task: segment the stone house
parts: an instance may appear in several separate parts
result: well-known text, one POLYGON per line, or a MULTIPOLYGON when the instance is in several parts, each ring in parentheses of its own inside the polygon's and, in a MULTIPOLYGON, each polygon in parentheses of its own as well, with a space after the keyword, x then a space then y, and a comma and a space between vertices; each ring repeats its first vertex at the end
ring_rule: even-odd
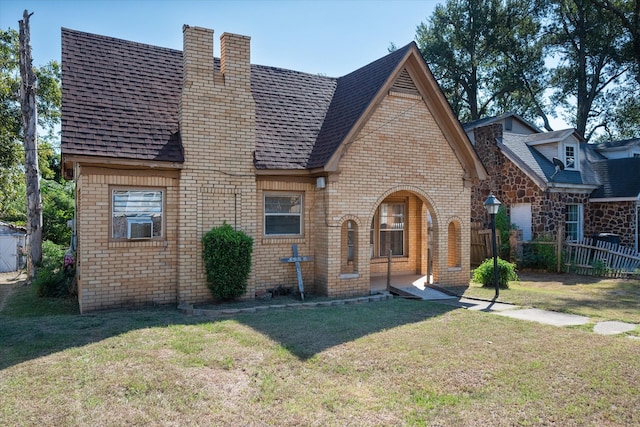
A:
POLYGON ((508 113, 466 124, 464 128, 486 168, 490 178, 477 184, 472 190, 472 222, 485 223, 487 218, 482 204, 491 190, 505 206, 511 222, 522 231, 523 240, 527 241, 547 235, 554 238, 559 229, 564 230, 564 238, 574 241, 604 233, 618 235, 621 245, 638 248, 638 208, 640 201, 640 155, 610 159, 611 152, 621 152, 618 148, 622 145, 633 155, 633 144, 612 143, 599 145, 589 144, 573 129, 550 132, 543 132, 514 113, 508 113))
POLYGON ((486 178, 486 171, 413 42, 341 78, 332 78, 250 63, 250 37, 225 33, 220 38, 220 58, 214 58, 213 30, 183 26, 183 52, 66 29, 62 29, 63 108, 62 147, 64 174, 76 182, 77 277, 81 312, 128 305, 205 302, 212 298, 205 282, 200 240, 205 232, 226 222, 254 238, 252 268, 246 298, 272 287, 296 284, 296 267, 279 260, 292 254, 292 243, 297 245, 301 256, 313 256, 313 261, 301 264, 306 291, 331 296, 349 296, 369 293, 374 276, 386 274, 388 251, 392 250, 392 274, 425 274, 432 264, 433 281, 443 284, 466 284, 469 279, 469 238, 472 185, 486 178))

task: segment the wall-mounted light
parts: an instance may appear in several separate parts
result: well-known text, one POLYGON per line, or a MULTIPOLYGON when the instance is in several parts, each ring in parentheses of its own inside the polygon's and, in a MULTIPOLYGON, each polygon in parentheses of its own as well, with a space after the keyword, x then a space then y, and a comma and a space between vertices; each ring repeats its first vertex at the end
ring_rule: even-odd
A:
POLYGON ((326 186, 326 181, 325 177, 319 176, 321 177, 317 177, 316 181, 316 185, 318 189, 324 189, 326 186))

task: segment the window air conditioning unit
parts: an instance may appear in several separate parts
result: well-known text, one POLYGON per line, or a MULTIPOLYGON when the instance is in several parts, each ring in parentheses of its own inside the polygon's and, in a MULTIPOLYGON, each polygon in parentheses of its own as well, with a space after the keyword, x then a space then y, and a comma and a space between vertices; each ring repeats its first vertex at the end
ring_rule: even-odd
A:
POLYGON ((127 218, 127 239, 150 239, 152 236, 152 232, 153 226, 151 218, 127 218))

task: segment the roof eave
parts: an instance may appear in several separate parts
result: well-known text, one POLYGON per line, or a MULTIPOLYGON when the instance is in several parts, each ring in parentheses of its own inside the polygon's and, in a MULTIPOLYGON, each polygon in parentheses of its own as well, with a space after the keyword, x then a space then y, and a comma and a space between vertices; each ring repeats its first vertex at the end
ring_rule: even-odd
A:
POLYGON ((596 203, 619 202, 632 202, 639 203, 640 205, 640 195, 639 193, 636 197, 632 196, 622 197, 611 197, 591 198, 590 197, 589 202, 596 203))

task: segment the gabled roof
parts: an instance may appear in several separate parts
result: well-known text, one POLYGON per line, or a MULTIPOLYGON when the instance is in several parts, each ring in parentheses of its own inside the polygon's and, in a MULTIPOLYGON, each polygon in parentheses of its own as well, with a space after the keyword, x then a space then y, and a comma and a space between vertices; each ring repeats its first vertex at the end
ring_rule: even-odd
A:
POLYGON ((636 157, 612 159, 603 160, 593 163, 603 185, 595 191, 591 196, 592 199, 622 198, 637 199, 640 197, 640 158, 636 157))
POLYGON ((568 128, 570 129, 565 129, 556 131, 544 132, 527 135, 525 142, 531 146, 544 144, 557 142, 561 142, 567 139, 571 136, 573 136, 579 141, 585 141, 576 130, 572 128, 568 128))
MULTIPOLYGON (((594 152, 590 147, 583 143, 579 144, 580 154, 580 170, 560 170, 556 172, 556 168, 552 161, 539 152, 531 143, 532 137, 535 141, 539 134, 525 135, 506 132, 498 145, 504 154, 530 177, 539 186, 544 189, 548 187, 587 186, 599 186, 600 182, 596 173, 592 166, 594 159, 601 160, 602 156, 594 152)), ((564 131, 559 131, 562 137, 564 131)))
POLYGON ((413 44, 409 44, 347 75, 337 79, 337 87, 310 159, 309 166, 311 168, 323 166, 335 151, 375 97, 386 82, 413 44))
POLYGON ((22 226, 18 226, 13 224, 2 221, 0 221, 0 234, 6 235, 9 234, 25 234, 26 232, 26 228, 22 226))
POLYGON ((272 67, 251 65, 251 87, 256 107, 256 131, 255 166, 259 169, 307 169, 319 132, 325 121, 325 116, 336 90, 337 79, 272 67))
MULTIPOLYGON (((81 155, 124 159, 184 162, 179 130, 179 107, 182 85, 182 52, 174 50, 71 30, 62 29, 63 100, 62 155, 81 155)), ((251 64, 251 86, 256 108, 256 142, 254 163, 257 169, 292 170, 323 168, 381 94, 392 78, 400 72, 401 62, 420 58, 422 73, 434 82, 429 89, 433 98, 447 108, 448 114, 435 115, 449 143, 458 156, 468 178, 485 178, 486 172, 423 60, 415 43, 411 43, 343 77, 334 78, 251 64)), ((215 66, 219 68, 219 59, 214 59, 215 66)))

